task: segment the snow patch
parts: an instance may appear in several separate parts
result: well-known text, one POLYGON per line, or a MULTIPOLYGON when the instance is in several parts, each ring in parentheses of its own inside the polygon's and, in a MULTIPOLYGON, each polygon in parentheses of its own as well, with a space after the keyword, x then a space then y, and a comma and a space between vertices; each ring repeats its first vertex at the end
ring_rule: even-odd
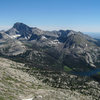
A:
POLYGON ((55 45, 61 43, 57 40, 53 40, 52 42, 51 40, 49 44, 55 45))
POLYGON ((88 46, 86 43, 86 48, 88 46))
POLYGON ((43 40, 48 39, 44 36, 42 36, 41 39, 43 40))
POLYGON ((19 34, 15 35, 10 35, 10 38, 16 38, 22 36, 19 34))
POLYGON ((33 98, 28 98, 30 99, 21 99, 24 100, 33 100, 33 98))

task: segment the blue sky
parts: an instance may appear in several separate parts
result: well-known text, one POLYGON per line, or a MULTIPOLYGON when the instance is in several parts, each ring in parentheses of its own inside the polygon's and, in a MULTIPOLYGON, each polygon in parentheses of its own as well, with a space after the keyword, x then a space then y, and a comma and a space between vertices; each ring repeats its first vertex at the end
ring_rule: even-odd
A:
POLYGON ((22 22, 26 24, 34 27, 35 26, 46 30, 63 29, 72 29, 77 31, 88 32, 100 32, 100 0, 0 0, 0 29, 6 29, 12 26, 16 22, 22 22))

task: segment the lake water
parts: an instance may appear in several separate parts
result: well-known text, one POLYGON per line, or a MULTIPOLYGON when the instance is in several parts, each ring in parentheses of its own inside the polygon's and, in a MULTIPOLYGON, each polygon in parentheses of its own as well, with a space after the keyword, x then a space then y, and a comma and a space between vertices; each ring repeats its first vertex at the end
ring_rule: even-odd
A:
POLYGON ((100 73, 100 68, 98 68, 96 69, 85 72, 86 71, 81 72, 83 71, 79 72, 73 71, 72 73, 76 75, 83 76, 89 76, 98 75, 99 71, 100 73))

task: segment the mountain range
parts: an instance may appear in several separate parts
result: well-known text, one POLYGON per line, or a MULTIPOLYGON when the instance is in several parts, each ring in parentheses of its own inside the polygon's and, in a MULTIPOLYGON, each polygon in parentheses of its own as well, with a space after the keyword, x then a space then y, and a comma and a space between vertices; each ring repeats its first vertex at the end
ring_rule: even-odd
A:
POLYGON ((17 23, 14 24, 12 28, 6 31, 1 31, 0 34, 0 52, 1 56, 9 57, 11 59, 16 60, 22 62, 24 62, 29 65, 33 67, 38 67, 36 68, 51 70, 51 69, 56 70, 64 70, 64 66, 66 66, 76 71, 86 71, 92 69, 99 68, 100 62, 100 45, 99 41, 81 32, 77 32, 72 30, 68 30, 50 31, 45 31, 40 29, 36 27, 30 27, 22 23, 17 22, 17 23))

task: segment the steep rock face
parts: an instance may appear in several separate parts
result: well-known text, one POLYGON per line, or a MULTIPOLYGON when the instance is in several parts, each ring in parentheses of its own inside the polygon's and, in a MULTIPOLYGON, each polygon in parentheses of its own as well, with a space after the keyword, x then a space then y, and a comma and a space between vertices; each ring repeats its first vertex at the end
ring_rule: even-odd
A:
POLYGON ((1 33, 0 34, 0 39, 4 38, 3 37, 1 33))
POLYGON ((66 52, 65 55, 66 55, 64 59, 64 61, 67 65, 68 63, 68 66, 80 66, 87 67, 85 66, 89 67, 88 66, 96 67, 95 63, 94 65, 95 61, 97 61, 96 56, 99 56, 99 53, 98 53, 100 49, 100 48, 97 44, 98 41, 95 40, 90 37, 87 36, 79 32, 80 33, 69 35, 71 36, 66 37, 66 41, 64 43, 64 51, 66 52), (73 64, 71 62, 72 59, 74 61, 75 59, 75 64, 71 65, 73 64))

